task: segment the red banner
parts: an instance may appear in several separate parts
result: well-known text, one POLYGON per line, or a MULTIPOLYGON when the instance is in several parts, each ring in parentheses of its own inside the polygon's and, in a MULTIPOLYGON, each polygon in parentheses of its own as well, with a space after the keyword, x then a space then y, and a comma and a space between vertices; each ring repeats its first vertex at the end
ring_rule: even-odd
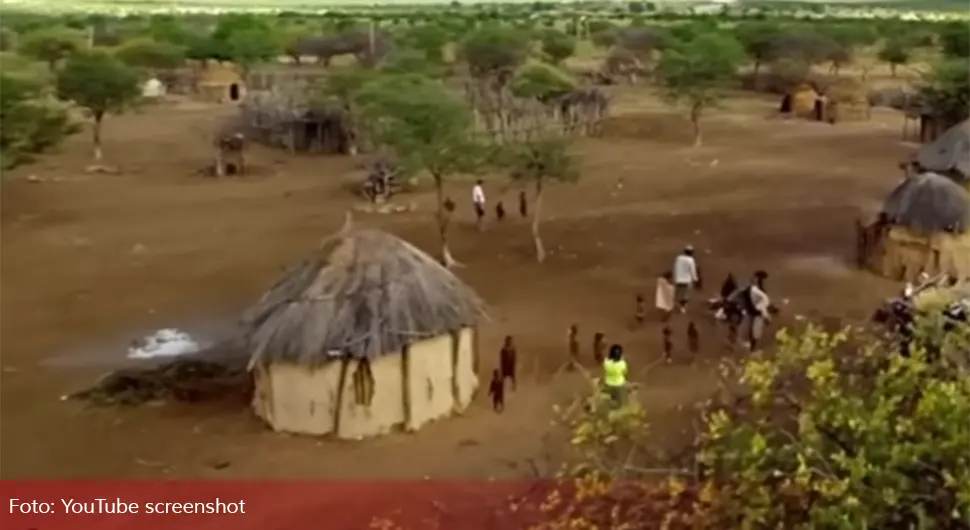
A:
POLYGON ((223 530, 228 527, 237 530, 360 530, 372 528, 381 530, 520 529, 535 521, 535 511, 523 507, 538 506, 549 490, 549 484, 502 482, 452 482, 430 481, 398 482, 316 482, 144 481, 2 481, 0 527, 9 530, 185 530, 223 530))

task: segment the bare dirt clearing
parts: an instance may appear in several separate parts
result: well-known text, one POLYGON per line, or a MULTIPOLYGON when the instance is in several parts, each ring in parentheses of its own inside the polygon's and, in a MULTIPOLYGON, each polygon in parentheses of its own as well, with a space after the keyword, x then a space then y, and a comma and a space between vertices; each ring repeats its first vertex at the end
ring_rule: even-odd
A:
MULTIPOLYGON (((624 89, 603 138, 581 141, 582 181, 550 189, 544 233, 551 255, 544 266, 535 265, 526 223, 518 218, 491 225, 483 235, 473 231, 469 182, 451 182, 449 192, 459 205, 461 222, 453 236, 453 253, 467 266, 459 271, 491 305, 493 321, 484 327, 482 370, 492 370, 503 334, 516 334, 526 383, 509 397, 506 413, 497 416, 481 402, 460 418, 438 422, 418 433, 356 443, 338 443, 273 434, 238 403, 94 410, 58 398, 91 382, 105 367, 50 367, 44 360, 127 333, 236 314, 272 283, 281 268, 294 262, 338 225, 355 200, 345 189, 356 162, 349 158, 296 157, 257 148, 250 158, 260 169, 257 176, 219 182, 194 175, 211 158, 205 135, 222 110, 204 106, 159 107, 105 121, 106 158, 122 170, 119 175, 85 175, 90 137, 76 136, 61 152, 13 173, 3 182, 2 391, 4 478, 43 477, 227 476, 368 478, 517 476, 528 472, 527 459, 542 456, 553 403, 580 387, 576 376, 554 374, 566 359, 566 326, 578 323, 586 350, 596 330, 625 345, 659 438, 678 431, 677 407, 708 395, 714 387, 715 358, 722 354, 721 335, 698 313, 704 352, 693 362, 644 369, 659 357, 660 332, 656 323, 634 332, 628 328, 637 291, 652 297, 654 276, 665 269, 683 242, 694 244, 711 293, 729 270, 744 278, 758 267, 772 272, 768 287, 776 297, 790 299, 784 313, 862 319, 893 285, 839 265, 847 263, 853 248, 853 222, 860 210, 880 199, 898 180, 897 162, 912 148, 899 142, 901 115, 876 109, 872 122, 834 125, 771 119, 777 100, 736 98, 707 121, 704 148, 689 149, 689 123, 650 98, 647 89, 624 89)), ((385 228, 430 249, 436 248, 431 195, 404 197, 417 203, 417 212, 384 216, 357 216, 357 222, 385 228)), ((486 183, 493 202, 507 181, 496 175, 486 183)), ((684 320, 674 329, 677 351, 684 351, 684 320)))

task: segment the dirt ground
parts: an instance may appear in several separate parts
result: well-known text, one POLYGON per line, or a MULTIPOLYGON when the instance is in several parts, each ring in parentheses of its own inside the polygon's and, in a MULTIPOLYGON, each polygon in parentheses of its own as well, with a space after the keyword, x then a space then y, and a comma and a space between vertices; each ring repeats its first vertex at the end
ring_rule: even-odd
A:
MULTIPOLYGON (((477 234, 471 225, 470 179, 449 183, 449 192, 461 206, 452 251, 465 266, 459 272, 491 305, 491 321, 483 325, 483 371, 494 367, 502 335, 516 335, 525 379, 501 416, 493 413, 482 399, 462 417, 439 421, 418 432, 359 442, 335 442, 274 434, 238 404, 166 405, 128 409, 93 409, 59 397, 86 385, 106 369, 104 362, 53 363, 76 350, 140 336, 140 331, 238 313, 273 283, 281 268, 294 262, 341 224, 344 212, 357 201, 346 189, 358 173, 353 159, 337 157, 295 157, 258 148, 252 155, 256 176, 219 182, 193 174, 209 161, 207 133, 222 109, 197 105, 168 105, 105 121, 106 158, 122 170, 119 174, 88 174, 89 136, 77 136, 59 152, 5 177, 2 190, 2 478, 130 477, 499 478, 528 474, 530 459, 557 458, 559 449, 549 436, 552 406, 583 388, 578 376, 556 374, 566 358, 566 329, 578 323, 586 355, 595 330, 624 345, 659 439, 675 439, 688 413, 678 409, 713 392, 716 357, 723 355, 722 334, 696 309, 704 351, 690 363, 683 354, 685 317, 674 324, 677 363, 658 366, 660 334, 656 321, 638 330, 629 329, 636 292, 652 300, 655 276, 669 267, 676 252, 687 242, 696 246, 709 295, 729 271, 745 278, 758 267, 770 271, 769 289, 787 319, 796 314, 862 319, 895 285, 851 269, 854 218, 873 209, 901 177, 896 164, 914 147, 900 142, 901 115, 877 109, 871 122, 832 125, 774 118, 775 100, 736 97, 706 120, 704 148, 690 149, 689 124, 640 89, 623 89, 603 138, 581 140, 582 181, 549 189, 543 229, 551 257, 545 265, 536 265, 527 223, 517 217, 477 234)), ((417 202, 417 212, 382 216, 356 215, 356 223, 385 228, 430 249, 436 248, 430 192, 406 198, 417 202)), ((485 183, 493 202, 507 181, 496 174, 485 183)), ((102 358, 123 359, 123 343, 100 352, 102 358)))

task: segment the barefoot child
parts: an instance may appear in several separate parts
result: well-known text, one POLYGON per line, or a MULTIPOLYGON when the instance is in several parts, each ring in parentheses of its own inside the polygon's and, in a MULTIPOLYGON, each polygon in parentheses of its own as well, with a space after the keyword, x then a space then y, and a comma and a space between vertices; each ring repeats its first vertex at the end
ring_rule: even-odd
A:
POLYGON ((568 333, 569 365, 570 369, 573 369, 579 364, 579 359, 578 326, 574 324, 569 327, 568 333))
POLYGON ((476 216, 476 224, 480 232, 484 229, 484 224, 486 201, 482 180, 478 180, 472 190, 472 199, 476 216))
POLYGON ((528 205, 527 196, 525 191, 520 191, 519 196, 519 209, 520 215, 524 218, 528 217, 528 205))
POLYGON ((605 352, 605 336, 603 332, 598 332, 594 334, 593 347, 593 351, 594 359, 597 365, 602 364, 605 359, 604 350, 605 352))
POLYGON ((492 398, 493 408, 494 412, 501 413, 504 409, 504 380, 501 375, 499 370, 495 368, 489 387, 489 394, 492 398))
POLYGON ((506 336, 504 344, 500 352, 500 368, 502 380, 509 379, 511 383, 511 389, 516 390, 516 375, 517 353, 512 336, 506 336))
POLYGON ((505 211, 503 203, 500 200, 496 205, 495 209, 496 217, 498 221, 502 221, 505 216, 505 211))
POLYGON ((699 349, 699 333, 696 326, 694 322, 689 322, 687 329, 687 338, 689 350, 692 354, 696 354, 699 349))
POLYGON ((637 326, 643 325, 646 315, 645 300, 642 295, 638 294, 635 300, 635 321, 637 326))
POLYGON ((672 332, 669 326, 665 325, 662 330, 663 340, 663 358, 665 362, 671 362, 672 358, 672 350, 673 346, 672 341, 672 332))

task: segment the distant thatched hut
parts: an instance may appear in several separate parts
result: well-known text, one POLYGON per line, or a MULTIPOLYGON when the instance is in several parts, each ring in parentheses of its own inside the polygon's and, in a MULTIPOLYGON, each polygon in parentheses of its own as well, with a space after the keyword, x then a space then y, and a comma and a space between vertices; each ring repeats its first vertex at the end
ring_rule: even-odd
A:
POLYGON ((922 272, 933 275, 943 273, 960 280, 970 278, 970 235, 967 230, 970 219, 970 197, 965 189, 946 177, 931 173, 924 173, 907 179, 888 196, 877 222, 860 233, 860 253, 867 266, 888 277, 899 279, 913 279, 922 272))
POLYGON ((840 78, 835 81, 824 91, 825 99, 825 120, 833 123, 849 121, 865 121, 871 119, 871 108, 868 90, 864 83, 851 78, 840 78))
POLYGON ((473 291, 431 257, 393 235, 371 230, 347 229, 326 241, 317 256, 283 277, 243 319, 247 326, 246 342, 252 353, 250 365, 255 381, 254 407, 257 414, 278 431, 356 438, 386 433, 395 428, 419 429, 424 423, 467 408, 478 385, 476 323, 483 315, 483 304, 473 291))
POLYGON ((196 81, 196 91, 199 97, 205 101, 216 103, 222 103, 233 102, 241 100, 245 94, 244 80, 231 62, 206 61, 198 66, 196 81))
POLYGON ((816 90, 808 83, 800 83, 786 93, 783 99, 780 110, 781 113, 808 119, 819 119, 816 115, 816 110, 820 97, 816 90))
POLYGON ((970 185, 970 120, 967 120, 947 130, 933 142, 922 146, 918 151, 914 161, 919 170, 926 172, 932 172, 948 176, 964 186, 970 185))

